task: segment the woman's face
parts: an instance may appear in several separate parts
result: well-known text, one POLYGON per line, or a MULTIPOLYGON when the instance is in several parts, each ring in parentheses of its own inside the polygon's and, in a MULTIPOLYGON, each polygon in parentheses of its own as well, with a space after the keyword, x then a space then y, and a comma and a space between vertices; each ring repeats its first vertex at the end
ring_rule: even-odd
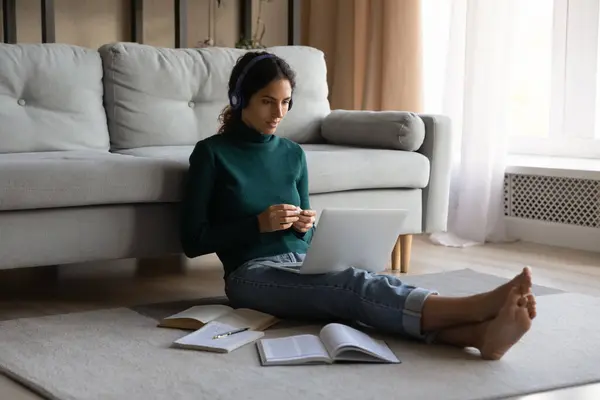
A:
POLYGON ((264 134, 274 134, 279 124, 287 112, 292 93, 290 82, 286 79, 276 79, 252 96, 249 103, 242 111, 242 120, 249 126, 264 134))

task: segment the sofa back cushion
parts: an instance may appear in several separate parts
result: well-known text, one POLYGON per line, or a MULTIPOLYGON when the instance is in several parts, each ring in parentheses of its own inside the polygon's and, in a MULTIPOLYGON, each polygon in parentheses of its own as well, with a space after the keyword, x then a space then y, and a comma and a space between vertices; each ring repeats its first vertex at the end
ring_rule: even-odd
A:
POLYGON ((103 107, 102 65, 99 54, 96 50, 63 44, 0 44, 0 153, 10 153, 79 150, 109 150, 109 138, 105 111, 103 107))
MULTIPOLYGON (((194 145, 197 141, 215 134, 219 128, 218 116, 228 103, 227 90, 230 73, 238 58, 248 51, 234 48, 177 49, 156 47, 134 43, 115 43, 104 45, 99 49, 104 67, 105 101, 112 147, 118 150, 152 146, 179 145, 194 145)), ((294 106, 278 129, 278 134, 300 143, 320 142, 320 122, 330 112, 324 55, 317 49, 299 46, 281 46, 265 49, 287 60, 297 73, 297 89, 294 94, 294 106)))

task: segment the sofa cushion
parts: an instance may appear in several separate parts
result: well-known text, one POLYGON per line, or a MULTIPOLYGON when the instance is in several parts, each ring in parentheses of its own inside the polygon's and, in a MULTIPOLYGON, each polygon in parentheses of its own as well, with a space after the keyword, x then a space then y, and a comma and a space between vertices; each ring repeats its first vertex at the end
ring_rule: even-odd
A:
POLYGON ((394 150, 370 149, 324 144, 311 144, 302 146, 306 153, 309 172, 310 194, 324 193, 353 190, 393 188, 424 188, 428 185, 430 167, 428 158, 419 153, 394 150))
POLYGON ((418 115, 412 112, 392 111, 345 110, 334 110, 324 120, 322 126, 322 135, 327 142, 333 144, 372 148, 392 149, 408 151, 417 151, 423 143, 425 136, 425 128, 424 123, 418 115))
POLYGON ((194 149, 195 146, 152 146, 146 147, 112 151, 116 154, 121 154, 140 157, 164 159, 181 163, 187 169, 189 166, 189 158, 194 149))
MULTIPOLYGON (((423 188, 427 186, 429 178, 429 160, 420 153, 391 150, 364 149, 324 144, 307 144, 302 146, 306 154, 309 173, 309 192, 313 194, 366 189, 399 188, 423 188)), ((118 152, 123 154, 141 157, 166 159, 184 164, 186 171, 189 164, 189 158, 194 146, 163 146, 124 150, 118 152)))
POLYGON ((0 153, 76 150, 109 150, 109 138, 105 111, 103 106, 102 66, 99 53, 95 50, 64 44, 0 44, 0 153))
MULTIPOLYGON (((193 145, 199 140, 215 134, 218 129, 218 115, 228 103, 227 89, 230 72, 238 58, 248 51, 234 48, 172 49, 132 43, 106 44, 99 49, 104 64, 105 105, 107 112, 112 148, 118 150, 152 146, 193 145)), ((320 127, 322 119, 330 112, 324 55, 320 50, 299 46, 281 46, 265 49, 286 59, 297 73, 297 88, 294 94, 294 107, 278 129, 278 134, 301 143, 320 142, 320 127)))
POLYGON ((0 156, 0 211, 45 208, 148 202, 176 202, 180 196, 181 181, 187 166, 170 160, 127 156, 98 151, 64 151, 60 152, 22 153, 8 154, 0 156))

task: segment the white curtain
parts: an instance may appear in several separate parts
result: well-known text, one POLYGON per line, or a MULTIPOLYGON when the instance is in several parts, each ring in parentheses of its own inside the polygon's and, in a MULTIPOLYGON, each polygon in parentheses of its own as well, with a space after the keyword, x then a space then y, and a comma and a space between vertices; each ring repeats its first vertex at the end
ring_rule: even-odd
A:
POLYGON ((509 85, 512 61, 511 44, 517 38, 512 28, 515 0, 423 0, 424 50, 424 86, 425 112, 448 115, 452 119, 454 142, 454 163, 452 173, 448 232, 432 234, 431 239, 434 243, 450 246, 462 247, 492 241, 508 240, 503 219, 503 183, 509 124, 509 85))

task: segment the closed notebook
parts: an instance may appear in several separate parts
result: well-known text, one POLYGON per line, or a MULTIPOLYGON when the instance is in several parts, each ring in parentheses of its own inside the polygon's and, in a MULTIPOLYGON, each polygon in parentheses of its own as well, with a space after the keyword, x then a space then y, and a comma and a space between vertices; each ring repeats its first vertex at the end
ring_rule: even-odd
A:
POLYGON ((327 325, 321 330, 319 335, 306 334, 280 338, 261 339, 256 343, 262 366, 313 364, 330 364, 338 362, 375 363, 400 363, 400 361, 385 342, 372 338, 363 332, 342 324, 332 323, 327 325))
POLYGON ((263 331, 248 330, 220 338, 215 338, 215 336, 238 329, 238 327, 217 322, 210 322, 200 329, 181 338, 173 342, 172 347, 194 350, 198 350, 222 353, 228 353, 238 348, 262 338, 265 335, 263 331))
POLYGON ((239 328, 248 327, 253 330, 264 330, 280 320, 271 315, 254 310, 245 308, 234 309, 225 305, 203 305, 201 306, 194 306, 183 311, 162 319, 157 326, 161 327, 188 330, 198 330, 210 322, 214 321, 233 326, 239 328))

